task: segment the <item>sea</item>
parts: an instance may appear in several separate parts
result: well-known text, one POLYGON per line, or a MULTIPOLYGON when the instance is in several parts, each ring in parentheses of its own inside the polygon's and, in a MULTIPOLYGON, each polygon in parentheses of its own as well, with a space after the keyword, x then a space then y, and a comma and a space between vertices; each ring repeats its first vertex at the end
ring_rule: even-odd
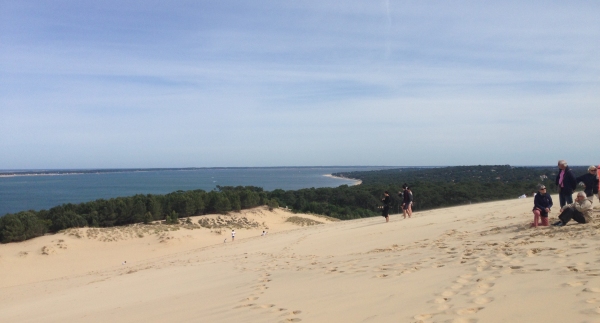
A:
POLYGON ((358 166, 356 167, 272 167, 250 168, 216 168, 170 169, 103 170, 96 172, 92 170, 47 171, 27 170, 0 170, 0 190, 0 216, 27 210, 38 210, 46 209, 66 203, 76 203, 142 194, 163 194, 180 191, 201 189, 207 191, 213 190, 220 186, 257 186, 269 192, 276 189, 293 190, 308 188, 333 187, 356 184, 356 180, 330 177, 325 175, 341 172, 364 171, 396 168, 380 166, 358 166))

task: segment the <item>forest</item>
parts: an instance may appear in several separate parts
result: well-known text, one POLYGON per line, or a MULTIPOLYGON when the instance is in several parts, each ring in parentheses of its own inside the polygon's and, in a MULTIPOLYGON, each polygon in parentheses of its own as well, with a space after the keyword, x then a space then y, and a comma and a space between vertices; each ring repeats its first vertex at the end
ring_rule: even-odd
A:
MULTIPOLYGON (((363 184, 354 186, 343 185, 335 188, 312 188, 296 190, 281 190, 265 191, 259 187, 248 186, 226 187, 217 186, 215 190, 207 192, 203 190, 179 191, 163 195, 139 195, 98 200, 76 204, 67 203, 45 210, 36 211, 32 210, 10 214, 0 217, 0 243, 21 241, 75 227, 109 227, 163 220, 167 223, 179 223, 179 218, 216 213, 225 214, 264 205, 270 208, 286 207, 293 212, 321 214, 344 220, 378 216, 384 191, 388 191, 392 200, 391 214, 398 212, 401 201, 398 193, 404 183, 409 185, 414 195, 413 211, 514 198, 524 194, 531 196, 537 184, 542 183, 552 192, 557 191, 554 182, 557 171, 556 167, 515 167, 507 165, 491 166, 464 166, 429 168, 401 168, 376 171, 337 173, 332 175, 342 177, 360 179, 363 184)), ((572 167, 576 177, 587 172, 587 167, 572 167)))

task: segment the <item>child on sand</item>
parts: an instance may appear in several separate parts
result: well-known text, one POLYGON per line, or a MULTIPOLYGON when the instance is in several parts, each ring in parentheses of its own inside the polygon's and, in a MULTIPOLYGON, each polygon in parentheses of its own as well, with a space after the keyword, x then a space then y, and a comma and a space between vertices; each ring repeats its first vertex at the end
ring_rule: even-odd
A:
POLYGON ((232 230, 231 235, 232 243, 234 241, 235 237, 235 230, 232 230))

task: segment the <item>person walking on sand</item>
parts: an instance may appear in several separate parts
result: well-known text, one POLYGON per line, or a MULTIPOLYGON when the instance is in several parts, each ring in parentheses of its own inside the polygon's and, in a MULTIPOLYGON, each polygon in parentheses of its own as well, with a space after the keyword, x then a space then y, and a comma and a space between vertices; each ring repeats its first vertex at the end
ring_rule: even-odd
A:
POLYGON ((403 189, 402 193, 402 197, 403 203, 402 201, 403 218, 406 219, 408 215, 409 219, 411 217, 411 213, 409 213, 410 206, 411 202, 411 194, 409 190, 408 186, 405 182, 402 187, 403 189))
POLYGON ((235 230, 232 230, 231 235, 232 242, 233 242, 235 238, 235 233, 236 235, 235 230))
POLYGON ((413 200, 414 200, 412 191, 408 185, 406 188, 406 189, 409 195, 408 213, 409 218, 411 218, 412 214, 412 210, 413 200))
POLYGON ((386 220, 386 222, 389 222, 389 215, 390 201, 390 197, 388 191, 385 191, 384 194, 384 198, 383 196, 382 201, 384 205, 382 211, 382 215, 386 220))
POLYGON ((588 169, 588 173, 585 174, 576 178, 577 183, 583 182, 585 186, 584 191, 588 199, 593 200, 593 196, 598 193, 598 181, 597 170, 596 166, 591 165, 588 169))
POLYGON ((592 203, 586 196, 585 192, 578 192, 575 202, 567 205, 561 208, 561 213, 559 216, 559 221, 553 224, 555 226, 564 226, 572 219, 581 224, 586 223, 590 223, 592 219, 592 203))
POLYGON ((548 214, 551 210, 553 203, 551 196, 548 194, 545 186, 539 183, 538 187, 538 192, 534 198, 534 209, 533 207, 534 220, 532 224, 531 222, 531 227, 545 226, 549 226, 548 218, 548 214))
POLYGON ((559 199, 561 208, 568 204, 572 204, 573 200, 572 195, 575 189, 577 184, 576 179, 572 171, 565 160, 559 160, 558 163, 559 171, 556 177, 555 182, 558 188, 559 194, 559 199))
POLYGON ((596 175, 597 179, 598 186, 597 184, 596 188, 596 192, 598 192, 598 199, 600 202, 600 163, 597 167, 596 175))

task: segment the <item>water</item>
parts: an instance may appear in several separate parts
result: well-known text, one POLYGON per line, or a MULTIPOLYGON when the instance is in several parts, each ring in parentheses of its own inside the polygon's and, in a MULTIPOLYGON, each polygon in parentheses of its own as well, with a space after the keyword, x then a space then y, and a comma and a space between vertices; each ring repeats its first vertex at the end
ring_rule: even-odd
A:
POLYGON ((104 198, 104 199, 139 194, 164 194, 180 190, 188 190, 201 189, 207 191, 215 189, 217 185, 224 186, 257 186, 269 191, 276 189, 293 190, 315 187, 335 187, 346 184, 351 185, 356 182, 352 180, 327 177, 323 175, 339 172, 360 171, 383 169, 388 167, 292 167, 288 168, 237 168, 178 170, 164 170, 94 173, 62 175, 0 177, 0 215, 22 211, 47 209, 65 203, 79 203, 104 198))

